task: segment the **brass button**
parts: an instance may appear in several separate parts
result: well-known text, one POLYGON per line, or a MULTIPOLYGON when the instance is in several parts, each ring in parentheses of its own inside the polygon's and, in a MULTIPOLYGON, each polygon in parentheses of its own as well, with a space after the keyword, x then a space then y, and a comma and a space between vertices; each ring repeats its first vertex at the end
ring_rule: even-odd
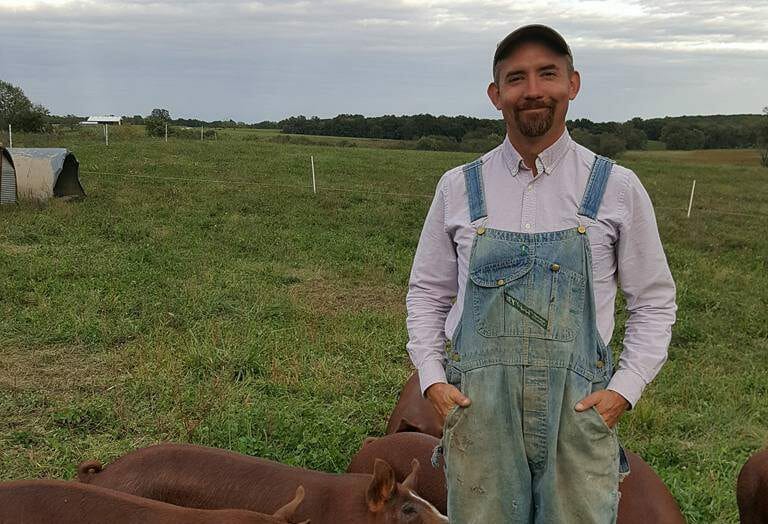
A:
POLYGON ((596 366, 599 368, 603 368, 604 366, 604 362, 602 360, 598 360, 596 363, 596 366))
POLYGON ((577 228, 578 233, 583 234, 587 233, 586 232, 586 230, 585 226, 581 225, 577 228))
POLYGON ((551 265, 551 269, 554 273, 555 272, 559 271, 560 267, 560 265, 555 263, 551 265))
POLYGON ((505 280, 503 279, 498 279, 500 280, 496 280, 498 281, 496 282, 498 286, 501 286, 505 284, 505 280))
POLYGON ((477 230, 477 234, 479 235, 483 235, 485 233, 486 229, 484 226, 480 226, 477 230))

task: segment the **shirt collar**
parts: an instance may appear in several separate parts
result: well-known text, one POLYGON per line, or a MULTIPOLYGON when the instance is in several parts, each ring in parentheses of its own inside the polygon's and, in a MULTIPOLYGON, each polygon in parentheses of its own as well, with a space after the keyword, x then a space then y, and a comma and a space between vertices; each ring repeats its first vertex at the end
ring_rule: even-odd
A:
MULTIPOLYGON (((535 160, 538 173, 544 173, 547 175, 552 175, 554 170, 564 157, 568 150, 571 149, 572 141, 567 128, 558 139, 554 143, 539 154, 535 160)), ((517 176, 520 170, 526 167, 521 156, 510 142, 507 134, 504 140, 502 150, 503 157, 512 176, 517 176)))

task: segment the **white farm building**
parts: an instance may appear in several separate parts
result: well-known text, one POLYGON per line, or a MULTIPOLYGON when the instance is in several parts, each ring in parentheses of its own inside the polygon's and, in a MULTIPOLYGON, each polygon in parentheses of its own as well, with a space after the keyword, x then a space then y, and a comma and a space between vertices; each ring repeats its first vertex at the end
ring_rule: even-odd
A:
POLYGON ((106 116, 91 116, 85 121, 79 123, 82 125, 93 125, 114 124, 121 125, 121 117, 110 115, 106 116))

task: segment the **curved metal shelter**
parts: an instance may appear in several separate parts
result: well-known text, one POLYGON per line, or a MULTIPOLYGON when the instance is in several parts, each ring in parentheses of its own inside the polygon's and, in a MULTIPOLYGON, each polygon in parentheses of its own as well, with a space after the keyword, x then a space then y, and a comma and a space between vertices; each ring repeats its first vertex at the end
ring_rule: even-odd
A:
POLYGON ((14 203, 17 201, 16 178, 16 174, 11 155, 5 148, 0 148, 0 204, 5 204, 14 203))
POLYGON ((85 192, 79 180, 79 163, 73 153, 63 148, 8 148, 15 173, 16 196, 20 200, 32 200, 43 201, 52 197, 75 198, 85 197, 85 192))

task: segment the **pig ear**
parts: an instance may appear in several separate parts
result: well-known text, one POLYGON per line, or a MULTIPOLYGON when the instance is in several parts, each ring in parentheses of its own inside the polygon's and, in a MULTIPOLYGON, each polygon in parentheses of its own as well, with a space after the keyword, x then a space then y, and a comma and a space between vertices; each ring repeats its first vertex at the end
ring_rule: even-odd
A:
POLYGON ((292 517, 295 511, 304 498, 305 492, 303 485, 299 485, 296 490, 294 499, 284 506, 280 508, 275 512, 273 516, 287 521, 292 517))
POLYGON ((373 478, 368 488, 366 495, 366 500, 369 510, 374 513, 382 510, 387 501, 391 498, 396 488, 395 476, 393 470, 387 462, 381 459, 377 458, 375 460, 373 478))
POLYGON ((363 447, 379 439, 376 437, 368 437, 364 439, 363 443, 363 447))
POLYGON ((405 418, 401 418, 401 419, 395 433, 404 432, 416 432, 423 433, 425 432, 422 427, 417 424, 412 423, 412 422, 405 418))
POLYGON ((415 458, 411 461, 412 468, 411 472, 402 483, 403 486, 412 490, 416 493, 416 488, 418 484, 418 475, 420 468, 420 462, 415 458))

